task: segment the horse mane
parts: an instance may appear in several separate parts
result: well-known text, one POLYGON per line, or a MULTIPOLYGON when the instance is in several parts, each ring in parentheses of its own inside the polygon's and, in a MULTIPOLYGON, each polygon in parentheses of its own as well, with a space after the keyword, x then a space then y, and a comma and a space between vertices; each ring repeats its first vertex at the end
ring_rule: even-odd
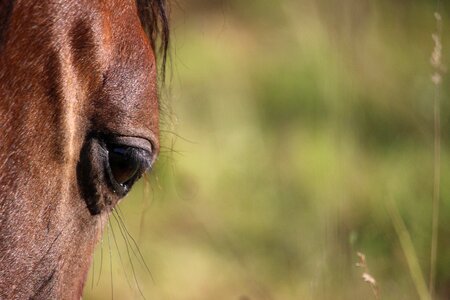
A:
POLYGON ((155 52, 159 52, 161 59, 161 73, 163 81, 164 81, 168 50, 169 49, 170 33, 167 4, 166 0, 136 0, 139 17, 142 25, 148 37, 155 52))

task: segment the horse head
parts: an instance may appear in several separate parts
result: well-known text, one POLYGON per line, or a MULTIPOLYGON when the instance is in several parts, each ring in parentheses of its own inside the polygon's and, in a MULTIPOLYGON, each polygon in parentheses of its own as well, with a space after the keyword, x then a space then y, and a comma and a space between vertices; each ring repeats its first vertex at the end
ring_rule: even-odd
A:
POLYGON ((159 151, 157 71, 155 52, 155 38, 162 31, 163 48, 167 46, 168 34, 164 0, 0 0, 0 260, 0 298, 80 299, 95 245, 102 233, 103 226, 115 205, 125 196, 137 179, 152 166, 159 151))

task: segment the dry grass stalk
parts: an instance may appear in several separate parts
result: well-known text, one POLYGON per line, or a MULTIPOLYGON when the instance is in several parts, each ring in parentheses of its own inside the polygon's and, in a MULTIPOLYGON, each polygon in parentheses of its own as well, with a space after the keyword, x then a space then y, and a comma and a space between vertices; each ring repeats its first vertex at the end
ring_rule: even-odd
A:
POLYGON ((442 77, 446 70, 446 69, 442 62, 442 44, 441 40, 442 30, 442 18, 440 14, 436 12, 435 14, 436 24, 436 32, 432 34, 432 38, 434 42, 434 48, 431 55, 430 61, 431 65, 434 69, 434 72, 431 77, 432 81, 435 85, 439 85, 442 81, 442 77))
POLYGON ((359 259, 359 262, 355 264, 357 265, 355 266, 362 268, 363 270, 362 278, 365 282, 369 284, 375 297, 377 300, 381 299, 379 287, 374 277, 371 275, 367 264, 366 257, 363 253, 357 251, 357 255, 359 259))
POLYGON ((434 181, 432 207, 432 230, 431 243, 430 264, 429 287, 431 298, 434 295, 437 259, 439 223, 439 211, 440 189, 440 182, 441 146, 441 136, 439 92, 444 72, 445 73, 446 69, 442 62, 442 44, 441 40, 442 30, 442 18, 440 14, 436 12, 435 14, 436 24, 436 33, 431 34, 434 42, 434 48, 430 60, 431 65, 434 70, 431 79, 435 86, 434 97, 434 177, 434 181))

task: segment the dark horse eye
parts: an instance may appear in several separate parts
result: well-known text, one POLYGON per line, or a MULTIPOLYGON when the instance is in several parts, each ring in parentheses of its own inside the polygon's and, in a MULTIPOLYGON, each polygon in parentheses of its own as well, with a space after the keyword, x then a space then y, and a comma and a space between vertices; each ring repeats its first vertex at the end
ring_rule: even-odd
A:
POLYGON ((133 147, 118 145, 108 145, 108 159, 107 168, 112 185, 118 190, 124 190, 124 192, 128 191, 131 186, 150 166, 150 159, 151 155, 145 150, 133 147))
POLYGON ((156 154, 153 150, 153 145, 149 140, 135 137, 111 136, 93 136, 87 139, 81 150, 80 157, 77 167, 77 178, 80 188, 89 210, 92 215, 97 215, 107 208, 112 209, 118 202, 122 198, 129 192, 133 185, 151 166, 155 159, 156 154))
POLYGON ((117 183, 124 184, 135 176, 138 171, 140 166, 140 162, 133 154, 129 147, 115 147, 109 151, 109 164, 113 177, 117 183))

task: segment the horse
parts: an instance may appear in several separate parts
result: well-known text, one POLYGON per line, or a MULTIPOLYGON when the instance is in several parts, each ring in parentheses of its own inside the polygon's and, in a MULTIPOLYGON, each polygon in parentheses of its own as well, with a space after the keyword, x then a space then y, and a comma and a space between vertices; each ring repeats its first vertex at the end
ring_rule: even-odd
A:
POLYGON ((158 91, 164 67, 169 39, 167 4, 164 0, 0 0, 0 242, 0 299, 80 299, 92 259, 95 246, 101 236, 105 220, 138 179, 153 166, 159 150, 159 108, 158 91))

